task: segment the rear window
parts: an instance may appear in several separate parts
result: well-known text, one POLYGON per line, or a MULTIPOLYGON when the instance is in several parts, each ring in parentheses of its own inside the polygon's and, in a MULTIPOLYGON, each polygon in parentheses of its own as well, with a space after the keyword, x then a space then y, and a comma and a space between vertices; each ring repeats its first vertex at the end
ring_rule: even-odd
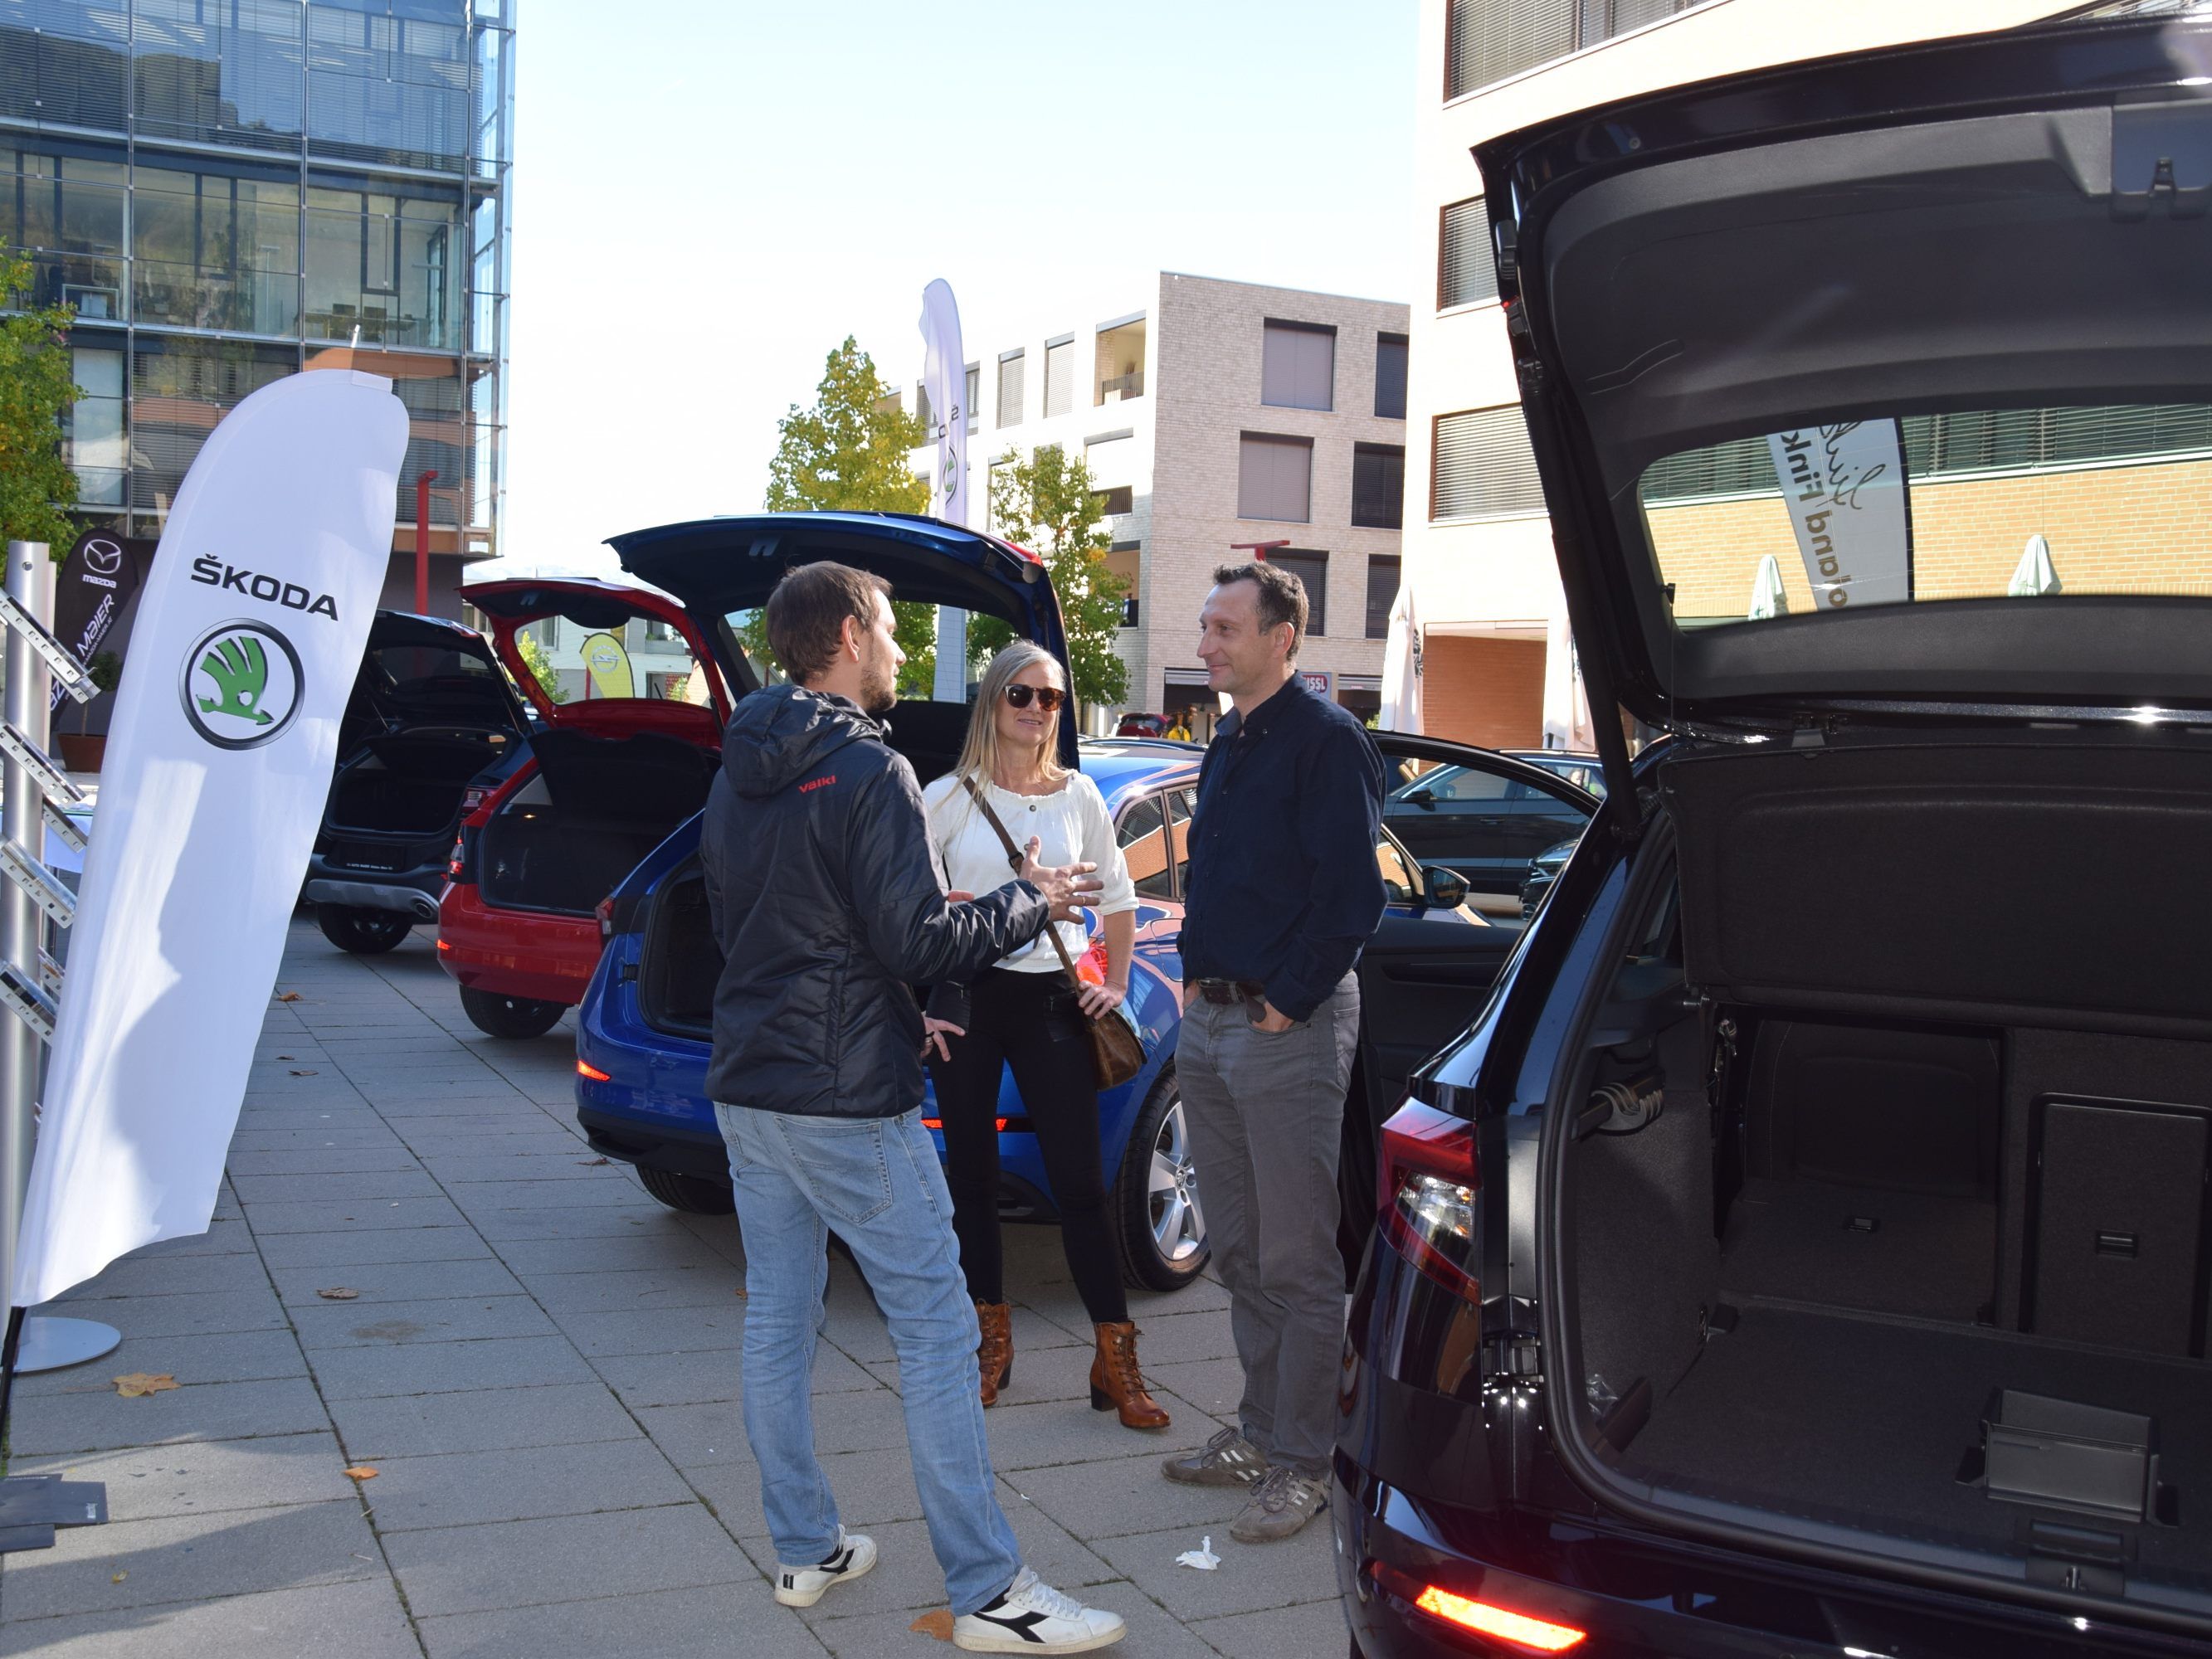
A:
POLYGON ((1650 465, 1638 481, 1643 525, 1675 620, 1685 626, 1718 625, 1888 604, 2014 597, 2025 604, 2047 593, 2212 596, 2212 549, 2198 505, 2212 485, 2212 404, 2136 404, 1998 409, 1823 422, 1684 451, 1650 465))
POLYGON ((370 653, 374 673, 401 696, 431 688, 435 683, 460 678, 471 684, 497 687, 498 672, 487 659, 458 649, 425 645, 387 647, 370 653))

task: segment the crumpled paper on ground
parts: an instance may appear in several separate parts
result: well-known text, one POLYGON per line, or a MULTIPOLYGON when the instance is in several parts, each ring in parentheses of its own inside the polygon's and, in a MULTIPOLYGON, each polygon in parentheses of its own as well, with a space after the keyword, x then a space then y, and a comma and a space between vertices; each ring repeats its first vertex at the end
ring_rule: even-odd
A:
POLYGON ((1200 1548, 1183 1552, 1176 1557, 1176 1565, 1200 1571, 1211 1571, 1218 1568, 1220 1558, 1211 1550, 1211 1534, 1204 1536, 1200 1548))

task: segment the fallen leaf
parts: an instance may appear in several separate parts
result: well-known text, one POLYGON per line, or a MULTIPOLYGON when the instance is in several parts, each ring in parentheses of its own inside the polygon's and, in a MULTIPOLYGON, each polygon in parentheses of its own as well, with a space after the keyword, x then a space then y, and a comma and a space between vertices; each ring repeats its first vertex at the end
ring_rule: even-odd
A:
POLYGON ((172 1375, 138 1372, 118 1376, 112 1378, 119 1397, 145 1397, 161 1391, 173 1390, 179 1387, 172 1375))
POLYGON ((734 1288, 734 1294, 740 1298, 748 1298, 748 1293, 744 1285, 738 1285, 734 1288))
POLYGON ((364 1481, 376 1478, 380 1472, 374 1467, 363 1465, 346 1468, 343 1472, 344 1475, 357 1481, 364 1481))
POLYGON ((289 1003, 295 1002, 301 1000, 301 994, 295 992, 286 992, 276 994, 276 1000, 283 1003, 289 1003))
POLYGON ((312 1069, 303 1069, 295 1068, 290 1070, 289 1074, 295 1077, 309 1077, 319 1074, 318 1071, 312 1069))
POLYGON ((923 1613, 908 1626, 911 1632, 923 1633, 948 1643, 951 1642, 954 1620, 949 1608, 936 1608, 923 1613))
POLYGON ((278 1060, 289 1061, 295 1060, 296 1057, 288 1054, 281 1054, 276 1056, 278 1060))
POLYGON ((112 1575, 111 1583, 116 1584, 125 1582, 128 1576, 127 1570, 117 1571, 112 1575))
POLYGON ((319 1290, 315 1293, 321 1298, 337 1301, 355 1300, 359 1295, 358 1290, 340 1286, 319 1290))
POLYGON ((579 1164, 586 1167, 608 1164, 611 1159, 604 1156, 589 1160, 578 1160, 579 1164))

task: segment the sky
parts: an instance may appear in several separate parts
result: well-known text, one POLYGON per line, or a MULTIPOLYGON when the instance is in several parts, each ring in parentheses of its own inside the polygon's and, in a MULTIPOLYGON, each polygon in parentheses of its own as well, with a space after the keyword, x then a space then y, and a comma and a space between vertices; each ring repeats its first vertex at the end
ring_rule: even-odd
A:
POLYGON ((995 354, 986 319, 1064 290, 1088 295, 1164 270, 1384 299, 1412 298, 1414 0, 948 0, 892 5, 876 0, 523 0, 518 9, 507 497, 500 551, 520 562, 590 568, 611 558, 597 544, 629 528, 760 507, 780 416, 811 398, 827 354, 849 332, 900 385, 919 378, 921 290, 943 276, 960 301, 970 361, 995 354))

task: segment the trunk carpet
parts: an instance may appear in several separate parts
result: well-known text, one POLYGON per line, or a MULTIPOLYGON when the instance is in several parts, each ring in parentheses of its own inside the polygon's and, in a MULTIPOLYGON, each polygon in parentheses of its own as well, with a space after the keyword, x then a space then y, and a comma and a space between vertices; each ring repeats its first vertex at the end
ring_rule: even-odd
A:
POLYGON ((1787 1181, 1748 1180, 1731 1210, 1720 1273, 1721 1289, 1732 1301, 1762 1297, 1972 1324, 1994 1297, 1997 1227, 1996 1206, 1955 1197, 1861 1188, 1800 1180, 1787 1181))
POLYGON ((2010 1553, 2032 1515, 2110 1531, 2109 1521, 1997 1502, 1954 1480, 1962 1454, 1980 1443, 1980 1414, 1992 1389, 2002 1386, 2155 1418, 2163 1483, 2179 1488, 2180 1525, 2130 1527, 2141 1577, 2212 1590, 2212 1370, 2202 1363, 2054 1345, 2032 1337, 1755 1303, 1742 1308, 1736 1329, 1710 1339, 1696 1364, 1662 1402, 1622 1459, 1625 1474, 1685 1491, 1900 1536, 2010 1553))

